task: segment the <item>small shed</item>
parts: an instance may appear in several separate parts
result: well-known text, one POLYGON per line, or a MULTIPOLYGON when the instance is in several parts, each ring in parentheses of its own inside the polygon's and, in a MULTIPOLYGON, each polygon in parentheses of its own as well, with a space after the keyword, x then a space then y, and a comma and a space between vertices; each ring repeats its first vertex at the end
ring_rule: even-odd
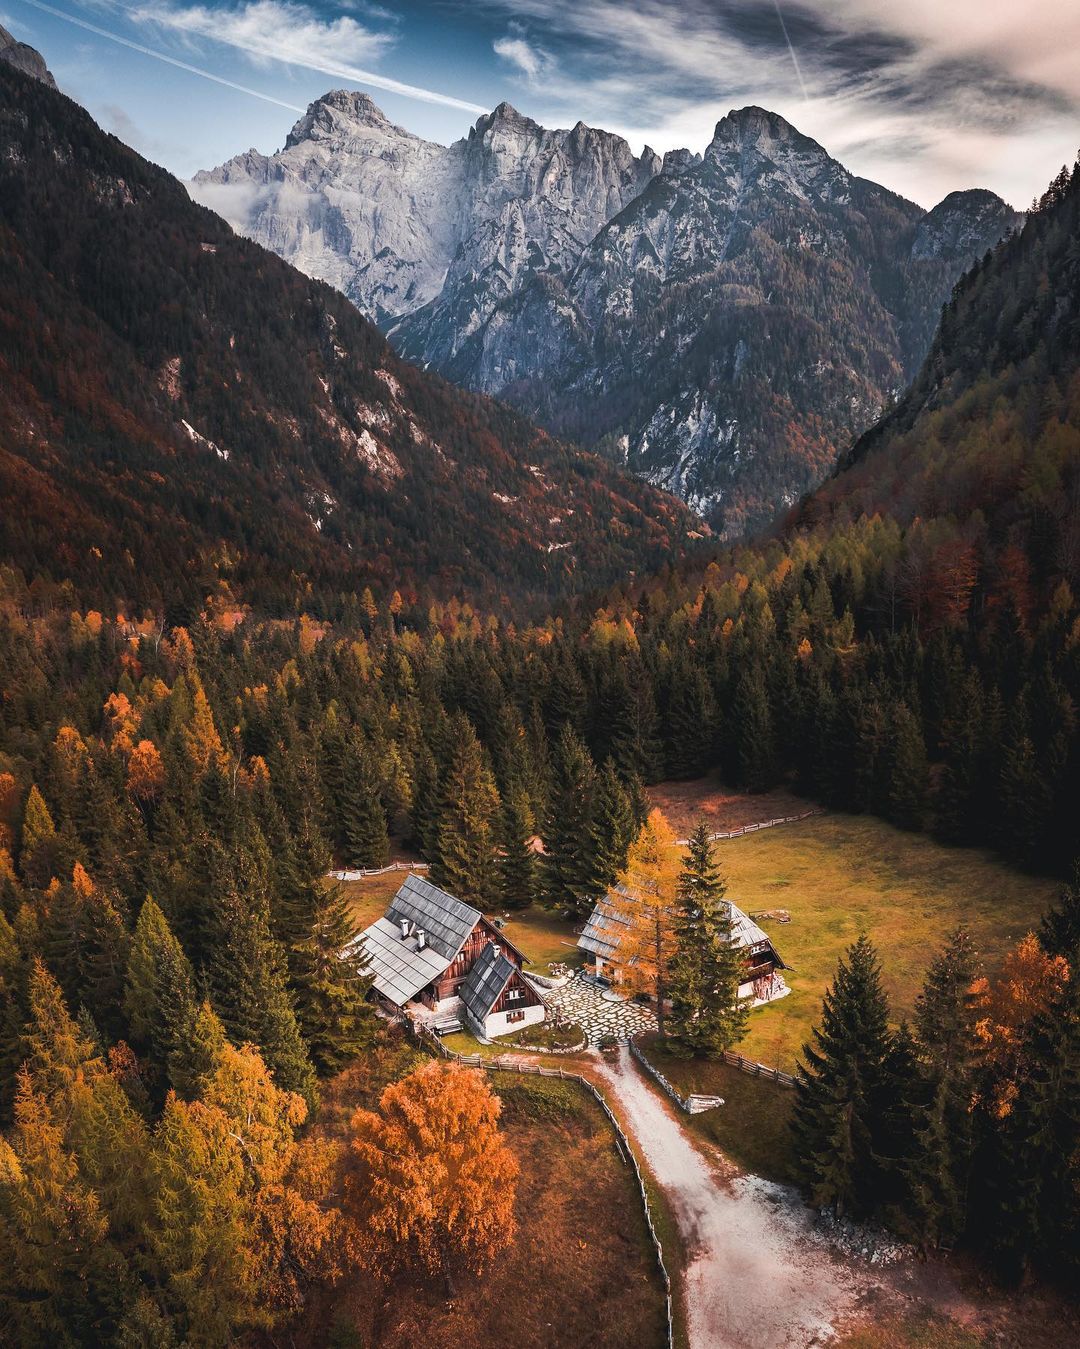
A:
POLYGON ((460 994, 466 1018, 476 1033, 491 1040, 545 1020, 546 1008, 540 994, 498 944, 489 943, 477 958, 460 990, 460 994))

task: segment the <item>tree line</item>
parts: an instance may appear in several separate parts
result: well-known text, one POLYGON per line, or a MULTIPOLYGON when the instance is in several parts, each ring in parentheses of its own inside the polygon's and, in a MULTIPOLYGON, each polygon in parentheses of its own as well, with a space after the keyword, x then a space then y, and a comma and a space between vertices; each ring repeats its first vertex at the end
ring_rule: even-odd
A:
POLYGON ((1060 1279, 1065 1286, 1076 1277, 1080 1212, 1075 1176, 1080 1134, 1080 871, 1038 929, 1009 952, 997 976, 988 980, 968 933, 961 926, 931 963, 910 1024, 893 1027, 872 940, 862 936, 842 959, 799 1069, 793 1135, 799 1178, 809 1201, 841 1218, 883 1222, 924 1252, 966 1249, 975 1253, 1003 1280, 1017 1283, 1031 1270, 1060 1279))

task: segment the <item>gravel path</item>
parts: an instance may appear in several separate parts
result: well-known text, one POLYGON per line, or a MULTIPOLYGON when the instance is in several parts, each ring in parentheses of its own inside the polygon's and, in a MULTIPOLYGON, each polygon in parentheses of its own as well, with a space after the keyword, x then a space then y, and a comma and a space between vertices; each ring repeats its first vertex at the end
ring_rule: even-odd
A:
POLYGON ((756 1177, 721 1178, 699 1150, 670 1105, 651 1089, 623 1046, 618 1061, 598 1063, 595 1074, 613 1103, 621 1109, 628 1130, 669 1202, 686 1250, 684 1293, 690 1349, 803 1349, 828 1342, 838 1318, 851 1308, 868 1279, 832 1258, 814 1228, 810 1213, 789 1190, 756 1177))

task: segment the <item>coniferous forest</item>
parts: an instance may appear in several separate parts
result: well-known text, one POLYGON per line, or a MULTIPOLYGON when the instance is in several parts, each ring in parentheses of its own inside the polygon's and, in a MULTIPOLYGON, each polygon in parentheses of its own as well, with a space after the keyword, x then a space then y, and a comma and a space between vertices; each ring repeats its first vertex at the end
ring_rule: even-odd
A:
MULTIPOLYGON (((887 1225, 925 1250, 969 1250, 1005 1283, 1034 1272, 1068 1282, 1080 1255, 1080 895, 1075 878, 1080 751, 1080 168, 1063 171, 1017 232, 959 283, 917 382, 833 476, 764 538, 722 550, 686 536, 694 521, 675 501, 400 363, 346 302, 239 239, 60 95, 0 68, 0 341, 3 523, 0 533, 0 1328, 15 1344, 215 1345, 288 1323, 346 1269, 384 1270, 402 1243, 438 1269, 432 1229, 395 1227, 394 1185, 411 1195, 422 1180, 378 1171, 416 1096, 469 1118, 479 1172, 508 1185, 518 1165, 499 1142, 487 1096, 428 1077, 395 1085, 342 1143, 311 1129, 331 1081, 383 1037, 349 906, 327 872, 384 865, 394 842, 416 850, 448 891, 487 912, 538 904, 581 921, 624 870, 648 813, 648 785, 714 773, 747 794, 787 785, 808 798, 1060 878, 1062 902, 991 977, 962 929, 927 959, 926 985, 911 1025, 894 1025, 870 934, 853 945, 837 973, 801 1071, 793 1146, 805 1195, 818 1208, 887 1225), (507 528, 491 507, 497 495, 548 502, 507 528), (393 431, 356 406, 397 387, 393 431), (318 493, 333 494, 347 523, 312 525, 318 493), (548 509, 572 517, 567 540, 536 532, 548 509), (377 444, 393 459, 358 465, 355 445, 377 444), (39 231, 44 202, 68 201, 50 232, 39 231)), ((688 1011, 701 980, 734 981, 721 953, 713 970, 674 966, 671 1016, 686 1053, 706 1053, 738 1034, 737 1015, 708 1026, 688 1011)), ((724 895, 703 835, 680 882, 677 921, 693 934, 724 895)), ((479 1269, 498 1243, 479 1219, 462 1240, 479 1269)))

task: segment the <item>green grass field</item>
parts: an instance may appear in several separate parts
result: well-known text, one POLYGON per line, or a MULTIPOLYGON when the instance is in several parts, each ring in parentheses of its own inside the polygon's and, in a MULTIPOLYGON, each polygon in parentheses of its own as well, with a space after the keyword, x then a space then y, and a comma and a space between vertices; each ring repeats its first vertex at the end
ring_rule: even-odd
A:
POLYGON ((791 913, 790 924, 763 920, 783 959, 794 968, 785 976, 793 992, 775 1004, 752 1012, 747 1036, 737 1048, 743 1054, 789 1072, 819 1012, 821 997, 845 948, 865 931, 877 945, 894 1019, 910 1015, 928 963, 962 921, 969 929, 991 973, 1007 949, 1034 927, 1059 888, 1054 880, 1023 875, 978 850, 943 847, 924 835, 909 834, 870 817, 827 815, 717 844, 730 898, 748 913, 783 907, 791 913))
MULTIPOLYGON (((793 992, 776 1004, 754 1011, 739 1052, 790 1072, 820 1010, 821 997, 845 948, 864 930, 877 945, 895 1020, 910 1015, 928 963, 962 921, 969 929, 991 973, 1007 949, 1035 926, 1059 888, 1055 881, 1017 873, 982 850, 946 848, 924 835, 906 833, 868 816, 825 815, 716 844, 731 899, 749 913, 782 907, 790 912, 791 922, 762 921, 791 970, 785 977, 793 992)), ((545 973, 551 961, 581 964, 572 928, 551 912, 534 908, 510 915, 503 931, 529 957, 529 968, 545 973)), ((390 873, 346 885, 356 922, 363 927, 384 911, 405 873, 390 873)))

